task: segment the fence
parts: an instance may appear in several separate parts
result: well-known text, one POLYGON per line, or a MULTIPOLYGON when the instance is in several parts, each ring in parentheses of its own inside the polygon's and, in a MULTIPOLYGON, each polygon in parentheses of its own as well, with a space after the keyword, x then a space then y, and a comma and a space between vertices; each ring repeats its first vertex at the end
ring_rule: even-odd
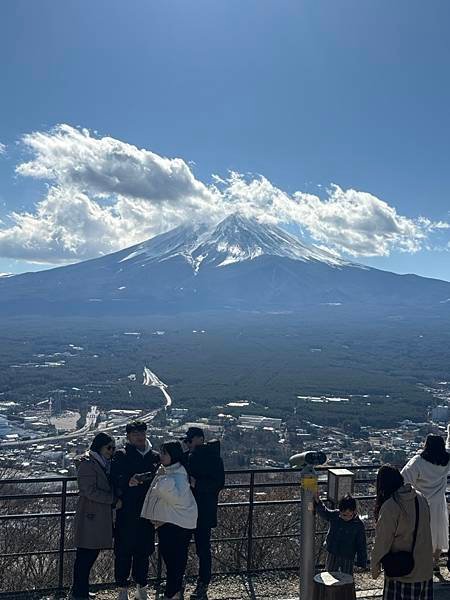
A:
MULTIPOLYGON (((22 479, 3 479, 0 484, 0 596, 34 590, 44 593, 61 592, 70 585, 73 556, 75 551, 72 545, 72 527, 76 498, 76 478, 22 479)), ((300 499, 299 470, 289 469, 227 470, 226 483, 219 506, 219 525, 213 538, 214 574, 248 574, 262 571, 295 570, 298 566, 300 499)), ((356 473, 355 494, 359 501, 361 513, 365 516, 369 538, 373 528, 372 512, 366 505, 373 505, 374 489, 374 466, 348 466, 356 473)), ((112 583, 112 559, 110 551, 96 565, 94 574, 98 584, 112 583)), ((162 577, 161 561, 157 550, 152 559, 152 579, 159 581, 162 577)), ((319 525, 316 542, 316 562, 320 564, 322 543, 325 530, 319 525)), ((326 468, 319 468, 319 486, 326 487, 326 468)))

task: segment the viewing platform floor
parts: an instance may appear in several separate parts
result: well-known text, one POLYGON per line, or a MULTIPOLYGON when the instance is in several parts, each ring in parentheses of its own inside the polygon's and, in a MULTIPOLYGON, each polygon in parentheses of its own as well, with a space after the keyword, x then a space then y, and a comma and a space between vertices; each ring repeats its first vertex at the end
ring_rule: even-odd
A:
MULTIPOLYGON (((298 600, 298 576, 293 573, 276 573, 270 572, 265 574, 218 576, 214 577, 208 593, 209 600, 298 600)), ((368 573, 358 573, 355 578, 357 587, 357 598, 363 600, 382 599, 383 578, 373 581, 368 573)), ((441 567, 442 578, 435 577, 434 600, 450 600, 450 574, 445 567, 441 567)), ((96 600, 116 600, 117 594, 116 590, 109 589, 97 591, 96 600)), ((185 600, 189 600, 189 596, 195 585, 195 581, 189 579, 186 587, 185 600)), ((149 586, 149 600, 162 599, 163 593, 157 595, 155 589, 149 586)), ((53 600, 51 596, 35 596, 35 598, 53 600)), ((134 589, 130 588, 129 598, 134 599, 134 589)))

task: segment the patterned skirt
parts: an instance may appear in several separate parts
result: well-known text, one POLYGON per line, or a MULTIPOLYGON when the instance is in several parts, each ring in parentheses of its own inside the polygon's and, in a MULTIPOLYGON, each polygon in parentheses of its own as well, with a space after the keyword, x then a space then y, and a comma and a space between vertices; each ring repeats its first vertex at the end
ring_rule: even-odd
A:
POLYGON ((327 552, 326 563, 326 570, 329 572, 336 572, 340 571, 348 574, 353 575, 353 569, 354 561, 351 559, 344 558, 327 552))
POLYGON ((391 580, 385 579, 384 587, 383 600, 433 600, 433 581, 431 580, 422 582, 406 583, 395 580, 391 580))

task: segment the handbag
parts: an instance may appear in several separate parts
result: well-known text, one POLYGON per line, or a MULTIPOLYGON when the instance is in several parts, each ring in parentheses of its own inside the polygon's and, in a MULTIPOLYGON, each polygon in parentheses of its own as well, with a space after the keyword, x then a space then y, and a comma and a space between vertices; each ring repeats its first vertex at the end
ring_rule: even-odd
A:
POLYGON ((417 496, 415 498, 415 525, 412 548, 410 552, 406 551, 390 552, 385 555, 381 560, 381 563, 384 569, 385 575, 390 578, 397 578, 406 576, 410 574, 414 568, 415 564, 414 557, 414 551, 416 543, 417 534, 419 519, 419 504, 417 496))

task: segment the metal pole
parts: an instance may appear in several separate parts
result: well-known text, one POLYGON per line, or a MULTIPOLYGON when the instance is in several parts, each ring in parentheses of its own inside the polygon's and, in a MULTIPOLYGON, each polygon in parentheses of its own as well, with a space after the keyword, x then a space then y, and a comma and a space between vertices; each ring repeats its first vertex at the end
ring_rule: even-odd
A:
POLYGON ((310 600, 313 598, 314 574, 315 566, 314 562, 315 528, 314 503, 313 498, 314 494, 317 490, 317 474, 312 466, 308 465, 301 470, 301 510, 300 533, 300 585, 299 596, 301 600, 310 600))
POLYGON ((253 550, 253 527, 254 505, 254 493, 255 473, 252 471, 250 474, 249 502, 248 526, 247 549, 247 573, 252 572, 252 566, 253 562, 252 558, 253 550))
POLYGON ((60 529, 59 550, 58 575, 58 586, 60 593, 63 589, 64 585, 64 561, 65 539, 66 513, 67 487, 67 480, 63 480, 62 484, 61 507, 60 529))

